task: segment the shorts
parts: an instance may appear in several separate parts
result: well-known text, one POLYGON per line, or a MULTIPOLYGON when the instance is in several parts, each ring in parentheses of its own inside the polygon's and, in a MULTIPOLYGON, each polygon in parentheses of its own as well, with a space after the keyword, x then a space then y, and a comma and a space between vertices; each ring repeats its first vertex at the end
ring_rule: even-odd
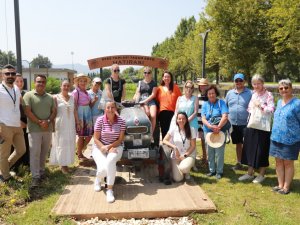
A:
POLYGON ((153 100, 150 100, 147 104, 149 107, 153 105, 157 106, 156 105, 156 104, 155 100, 151 99, 153 100))
POLYGON ((232 143, 235 144, 243 144, 243 142, 245 131, 246 125, 232 125, 232 128, 233 130, 231 134, 232 143))

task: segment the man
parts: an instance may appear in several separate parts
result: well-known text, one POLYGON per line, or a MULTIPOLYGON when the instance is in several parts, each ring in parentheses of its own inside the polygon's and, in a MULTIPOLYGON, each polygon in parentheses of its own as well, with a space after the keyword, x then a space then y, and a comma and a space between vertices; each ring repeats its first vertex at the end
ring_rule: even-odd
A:
POLYGON ((236 155, 237 161, 236 165, 231 169, 238 170, 242 169, 241 161, 243 144, 244 130, 246 128, 248 116, 248 110, 247 112, 248 105, 252 96, 252 92, 247 88, 245 86, 245 81, 243 73, 236 73, 234 77, 235 88, 229 91, 226 96, 225 100, 227 105, 229 109, 229 119, 232 125, 233 130, 231 134, 232 142, 234 144, 236 144, 236 155))
POLYGON ((94 125, 96 121, 99 116, 103 115, 103 110, 98 108, 100 100, 102 95, 102 91, 100 89, 102 81, 101 78, 97 77, 93 79, 92 86, 90 90, 88 90, 88 93, 92 100, 91 102, 91 106, 93 121, 93 125, 94 125))
POLYGON ((45 171, 45 164, 48 153, 50 147, 53 127, 52 126, 52 122, 54 121, 56 114, 56 108, 53 99, 51 95, 45 92, 46 84, 46 77, 43 75, 37 75, 35 79, 35 90, 27 92, 24 96, 25 112, 28 118, 28 133, 30 152, 30 169, 32 174, 32 178, 31 188, 38 187, 42 179, 46 178, 45 171))
MULTIPOLYGON (((199 102, 199 106, 198 115, 197 113, 199 127, 198 132, 198 136, 201 140, 202 152, 202 156, 201 163, 205 166, 207 166, 208 165, 206 148, 205 146, 205 142, 204 133, 202 128, 203 126, 201 114, 202 106, 204 102, 204 101, 208 101, 207 95, 206 94, 206 90, 209 84, 208 80, 205 78, 201 78, 197 84, 198 84, 198 89, 199 93, 198 96, 199 102)), ((196 169, 194 168, 193 168, 194 170, 196 169)))
POLYGON ((16 70, 12 65, 8 64, 3 67, 2 72, 2 82, 0 85, 0 104, 1 108, 0 113, 0 183, 8 181, 11 177, 10 172, 10 167, 24 154, 26 149, 24 140, 23 131, 21 127, 20 116, 20 107, 21 95, 20 91, 17 86, 13 85, 16 78, 16 70), (11 155, 11 148, 12 144, 15 148, 14 150, 11 155))

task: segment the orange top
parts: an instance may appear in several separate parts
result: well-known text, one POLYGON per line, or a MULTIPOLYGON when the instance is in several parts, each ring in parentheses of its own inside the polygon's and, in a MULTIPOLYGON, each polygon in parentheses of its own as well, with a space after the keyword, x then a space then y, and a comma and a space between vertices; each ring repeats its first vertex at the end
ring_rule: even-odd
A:
POLYGON ((175 111, 177 98, 182 95, 180 90, 178 86, 175 83, 173 87, 173 92, 169 91, 165 91, 163 88, 163 86, 159 86, 157 92, 156 98, 159 104, 159 112, 163 111, 164 110, 173 111, 173 112, 175 111))

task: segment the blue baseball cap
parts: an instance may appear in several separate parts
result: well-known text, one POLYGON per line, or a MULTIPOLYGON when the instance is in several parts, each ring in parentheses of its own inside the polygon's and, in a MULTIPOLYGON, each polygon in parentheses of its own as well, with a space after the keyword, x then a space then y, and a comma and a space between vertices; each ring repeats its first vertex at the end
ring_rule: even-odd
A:
POLYGON ((244 75, 242 73, 238 73, 234 75, 234 80, 233 78, 234 82, 236 79, 240 79, 244 80, 244 75))

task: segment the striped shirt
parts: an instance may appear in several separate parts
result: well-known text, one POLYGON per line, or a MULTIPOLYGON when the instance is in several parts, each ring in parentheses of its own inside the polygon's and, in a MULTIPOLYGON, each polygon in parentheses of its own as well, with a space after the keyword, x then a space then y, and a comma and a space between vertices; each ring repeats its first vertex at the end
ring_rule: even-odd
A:
POLYGON ((114 120, 113 124, 110 123, 106 115, 100 116, 97 120, 95 124, 94 131, 100 132, 100 140, 102 144, 107 145, 111 144, 116 141, 119 137, 121 132, 124 131, 125 131, 126 127, 125 124, 125 120, 118 116, 115 116, 115 120, 114 120))
POLYGON ((201 114, 202 106, 205 101, 209 101, 208 100, 207 96, 199 94, 198 96, 199 102, 199 107, 197 115, 198 118, 199 130, 201 130, 203 125, 202 120, 201 114))

